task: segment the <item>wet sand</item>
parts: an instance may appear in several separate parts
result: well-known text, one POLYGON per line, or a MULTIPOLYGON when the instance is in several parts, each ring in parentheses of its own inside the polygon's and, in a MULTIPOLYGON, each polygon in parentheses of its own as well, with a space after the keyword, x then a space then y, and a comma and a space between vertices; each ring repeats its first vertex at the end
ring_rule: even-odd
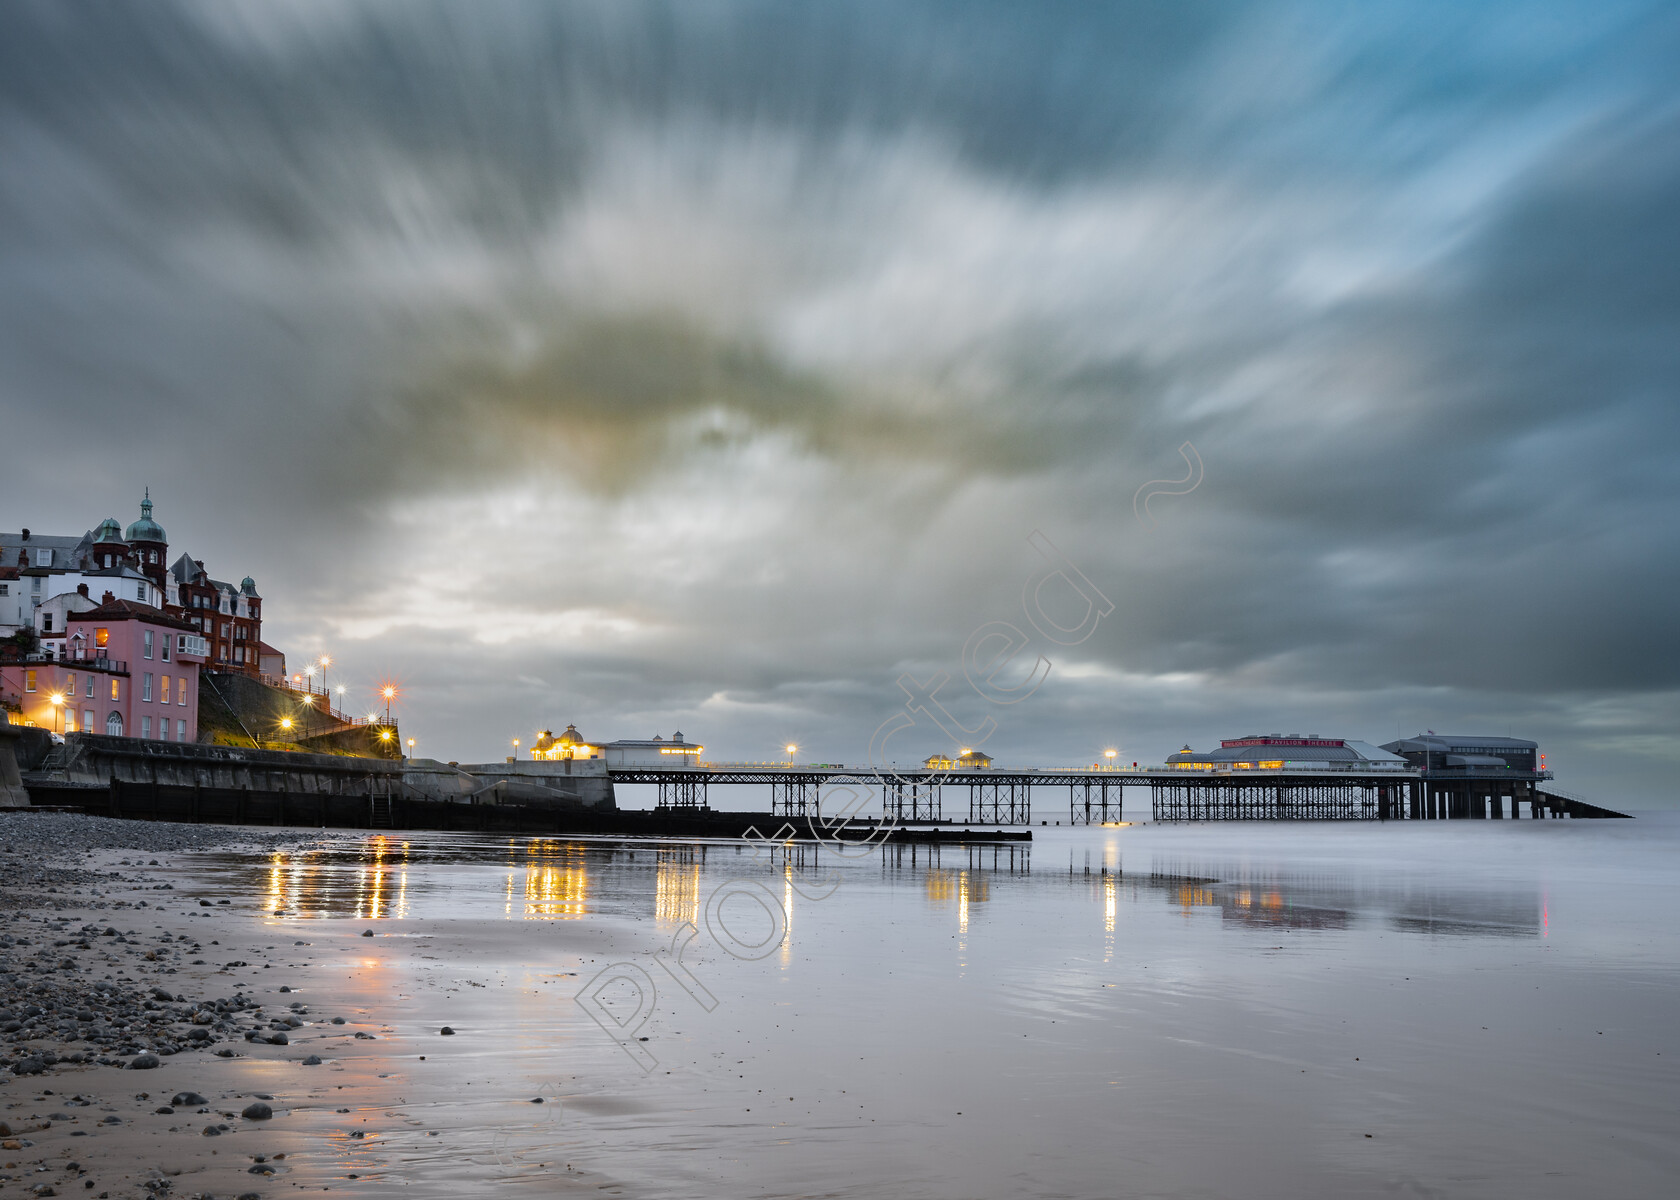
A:
POLYGON ((172 1180, 172 1196, 318 1191, 429 1196, 598 1193, 645 1197, 1304 1196, 1640 1197, 1661 1194, 1680 1168, 1672 1115, 1680 1105, 1680 940, 1667 916, 1680 892, 1671 864, 1680 821, 1396 828, 1255 827, 1053 831, 1030 847, 892 848, 839 864, 810 847, 761 856, 742 846, 422 835, 344 837, 267 852, 212 850, 137 871, 116 852, 91 856, 98 869, 132 877, 96 902, 148 900, 149 908, 47 911, 204 952, 120 961, 132 980, 193 998, 250 996, 219 1049, 163 1056, 153 1071, 74 1065, 0 1084, 0 1104, 18 1142, 0 1196, 47 1181, 61 1195, 147 1196, 147 1181, 172 1180), (625 984, 602 993, 632 1037, 615 1043, 573 1001, 611 963, 644 968, 658 995, 645 1021, 625 984), (757 958, 724 949, 761 940, 763 913, 719 907, 733 934, 708 920, 708 898, 745 881, 776 895, 786 924, 757 958), (682 961, 696 992, 656 962, 690 921, 699 928, 682 961), (307 1006, 283 1047, 244 1041, 295 1005, 307 1006), (209 1112, 153 1111, 183 1088, 204 1094, 209 1112), (238 1116, 266 1094, 272 1119, 238 1116))

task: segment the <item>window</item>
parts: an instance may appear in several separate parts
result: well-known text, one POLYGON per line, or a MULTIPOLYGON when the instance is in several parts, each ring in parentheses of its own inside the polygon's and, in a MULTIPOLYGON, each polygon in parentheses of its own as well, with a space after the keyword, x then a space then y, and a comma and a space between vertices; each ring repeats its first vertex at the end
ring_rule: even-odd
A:
POLYGON ((143 602, 147 601, 146 590, 146 586, 142 583, 135 584, 135 600, 143 602))
MULTIPOLYGON (((120 713, 113 711, 108 716, 106 722, 106 734, 113 736, 123 736, 123 720, 120 713)), ((113 691, 115 688, 115 681, 113 681, 113 691)))
POLYGON ((243 664, 245 661, 245 650, 242 646, 235 649, 234 656, 235 663, 243 664))
POLYGON ((148 672, 143 675, 142 701, 149 702, 153 699, 153 674, 148 672))
POLYGON ((178 679, 177 694, 177 704, 184 707, 188 702, 187 689, 187 677, 181 677, 178 679))
MULTIPOLYGON (((95 693, 95 678, 91 673, 86 680, 86 689, 85 694, 87 698, 93 698, 95 693)), ((87 724, 91 725, 92 721, 91 714, 87 720, 87 724)))
POLYGON ((149 552, 149 559, 150 563, 155 564, 159 561, 157 551, 154 550, 149 552))
POLYGON ((170 718, 164 717, 159 719, 159 738, 166 741, 170 739, 170 718))
POLYGON ((113 677, 110 682, 110 697, 113 702, 120 701, 120 679, 113 677))
POLYGON ((95 643, 97 647, 104 648, 108 646, 109 638, 109 629, 106 627, 96 627, 95 632, 95 643))
POLYGON ((36 576, 31 578, 31 592, 39 595, 42 591, 43 581, 41 577, 36 576))
POLYGON ((141 737, 149 739, 152 735, 152 719, 150 716, 142 717, 142 730, 141 737))
POLYGON ((33 669, 27 669, 25 673, 25 692, 35 692, 37 689, 37 672, 33 669))
POLYGON ((42 632, 48 633, 53 632, 53 613, 49 611, 42 613, 42 632))
POLYGON ((4 583, 0 583, 0 597, 9 596, 9 584, 4 583))
POLYGON ((82 715, 82 731, 92 733, 95 719, 95 714, 93 709, 84 709, 82 715))
POLYGON ((165 632, 162 638, 162 660, 168 663, 171 659, 171 636, 165 632))
POLYGON ((149 660, 154 658, 154 632, 151 630, 145 630, 143 636, 143 657, 149 660))
POLYGON ((36 551, 36 567, 50 567, 52 564, 52 550, 39 547, 36 551))
POLYGON ((66 677, 66 695, 73 696, 76 694, 77 683, 75 673, 68 673, 66 677))
POLYGON ((171 677, 166 674, 161 677, 161 691, 160 702, 166 705, 171 702, 171 677))
POLYGON ((176 721, 176 741, 181 742, 186 742, 186 722, 183 718, 176 721))

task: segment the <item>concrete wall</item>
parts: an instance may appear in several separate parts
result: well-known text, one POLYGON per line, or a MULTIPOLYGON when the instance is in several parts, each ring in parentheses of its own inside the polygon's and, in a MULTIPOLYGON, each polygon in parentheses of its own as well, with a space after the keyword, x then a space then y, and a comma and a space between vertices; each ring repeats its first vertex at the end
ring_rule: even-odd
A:
POLYGON ((49 774, 54 782, 104 786, 115 780, 121 783, 308 795, 383 794, 464 804, 523 804, 615 808, 611 784, 603 769, 592 777, 567 779, 561 772, 548 775, 505 770, 502 764, 462 768, 428 759, 400 761, 250 749, 242 747, 168 743, 90 734, 73 734, 66 737, 67 763, 49 774))

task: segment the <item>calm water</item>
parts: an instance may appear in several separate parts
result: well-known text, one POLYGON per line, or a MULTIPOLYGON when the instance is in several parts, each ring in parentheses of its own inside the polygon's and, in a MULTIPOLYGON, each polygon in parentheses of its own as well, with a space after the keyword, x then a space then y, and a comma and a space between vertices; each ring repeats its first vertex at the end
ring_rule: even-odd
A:
POLYGON ((1030 847, 885 848, 845 861, 809 845, 756 856, 743 846, 399 836, 275 859, 216 859, 216 885, 282 946, 297 937, 348 969, 309 986, 315 1012, 359 1012, 388 1030, 335 1083, 387 1126, 377 1141, 341 1141, 329 1106, 307 1116, 370 1190, 401 1185, 409 1195, 586 1190, 645 1197, 1344 1196, 1646 1197, 1669 1194, 1680 1171, 1679 819, 1662 814, 1635 821, 1041 829, 1030 847), (653 957, 692 921, 685 989, 653 957), (572 998, 594 984, 602 1022, 623 1022, 630 1040, 617 1043, 572 998), (354 937, 377 924, 385 940, 354 937))

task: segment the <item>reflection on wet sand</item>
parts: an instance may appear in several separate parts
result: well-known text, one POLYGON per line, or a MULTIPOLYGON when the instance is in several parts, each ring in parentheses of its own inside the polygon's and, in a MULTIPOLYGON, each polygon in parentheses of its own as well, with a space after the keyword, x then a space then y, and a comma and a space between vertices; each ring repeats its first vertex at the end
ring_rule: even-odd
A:
POLYGON ((529 839, 523 846, 523 864, 518 861, 519 839, 510 839, 508 843, 510 854, 504 915, 513 916, 513 892, 516 881, 523 867, 523 916, 576 918, 587 915, 590 878, 584 848, 577 842, 563 842, 553 839, 529 839))
MULTIPOLYGON (((772 874, 789 922, 783 952, 790 946, 799 879, 815 880, 834 867, 823 848, 807 841, 761 846, 731 843, 646 843, 544 838, 484 839, 417 834, 413 841, 376 834, 354 845, 272 855, 262 862, 259 891, 269 911, 310 918, 405 919, 450 894, 452 904, 471 903, 440 868, 482 868, 501 860, 500 911, 507 919, 572 919, 606 913, 652 916, 661 926, 702 925, 707 880, 732 875, 772 874), (425 897, 414 895, 409 874, 422 867, 425 897)), ((1379 920, 1396 930, 1434 935, 1543 936, 1547 917, 1537 891, 1500 885, 1450 887, 1399 872, 1383 878, 1257 867, 1240 860, 1188 860, 1151 856, 1147 871, 1125 871, 1117 836, 1070 850, 1066 873, 1100 910, 1106 958, 1111 956, 1121 902, 1165 901, 1187 918, 1215 910, 1229 926, 1337 931, 1363 920, 1379 920)), ((874 852, 882 879, 918 885, 929 905, 954 909, 960 931, 968 932, 970 906, 1015 895, 996 892, 992 880, 1030 877, 1033 870, 1031 845, 1015 844, 885 845, 874 852)), ((868 867, 868 857, 847 865, 868 867)))

